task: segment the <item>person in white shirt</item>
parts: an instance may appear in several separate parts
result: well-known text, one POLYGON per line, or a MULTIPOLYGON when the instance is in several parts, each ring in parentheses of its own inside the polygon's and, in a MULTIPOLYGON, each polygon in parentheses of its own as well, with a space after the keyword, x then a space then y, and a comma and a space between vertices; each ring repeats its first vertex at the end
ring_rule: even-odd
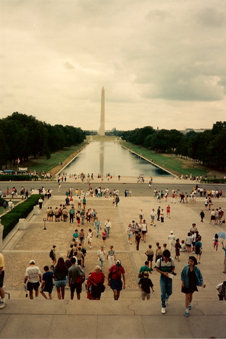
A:
POLYGON ((110 235, 110 230, 112 225, 111 224, 110 219, 106 219, 108 220, 105 222, 105 228, 107 233, 107 237, 111 236, 110 235))
POLYGON ((28 283, 27 284, 27 290, 29 291, 29 295, 30 299, 33 299, 33 290, 35 290, 35 296, 38 297, 39 290, 39 286, 41 281, 41 273, 39 267, 35 265, 35 261, 34 260, 30 260, 29 265, 26 269, 24 281, 24 284, 28 283))

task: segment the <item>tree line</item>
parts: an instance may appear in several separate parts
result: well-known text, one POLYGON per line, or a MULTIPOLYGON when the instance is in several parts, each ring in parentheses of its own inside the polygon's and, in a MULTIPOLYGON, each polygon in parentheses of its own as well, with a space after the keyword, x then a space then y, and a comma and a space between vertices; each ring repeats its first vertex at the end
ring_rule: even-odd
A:
POLYGON ((85 134, 83 130, 72 126, 52 125, 39 121, 34 117, 16 112, 9 116, 0 120, 0 166, 9 164, 11 165, 20 162, 26 161, 31 157, 46 156, 48 159, 52 153, 64 148, 81 143, 85 138, 85 134))
POLYGON ((139 145, 160 153, 172 153, 198 160, 205 166, 222 171, 226 169, 226 122, 216 122, 211 129, 200 133, 193 131, 191 131, 185 134, 175 129, 167 130, 166 129, 156 130, 149 126, 128 131, 115 131, 114 135, 120 136, 125 140, 134 144, 139 145))

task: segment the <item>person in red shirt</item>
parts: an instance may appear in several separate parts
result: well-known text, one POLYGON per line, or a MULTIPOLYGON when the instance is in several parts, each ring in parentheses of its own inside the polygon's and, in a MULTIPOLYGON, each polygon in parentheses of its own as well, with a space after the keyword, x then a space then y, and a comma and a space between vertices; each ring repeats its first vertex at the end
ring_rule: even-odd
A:
POLYGON ((118 300, 120 295, 120 291, 122 290, 122 286, 125 290, 125 271, 122 265, 121 264, 120 260, 117 260, 115 266, 114 264, 111 268, 110 266, 108 277, 108 284, 111 288, 113 290, 114 296, 114 300, 118 300), (123 284, 121 278, 121 276, 123 279, 123 284))

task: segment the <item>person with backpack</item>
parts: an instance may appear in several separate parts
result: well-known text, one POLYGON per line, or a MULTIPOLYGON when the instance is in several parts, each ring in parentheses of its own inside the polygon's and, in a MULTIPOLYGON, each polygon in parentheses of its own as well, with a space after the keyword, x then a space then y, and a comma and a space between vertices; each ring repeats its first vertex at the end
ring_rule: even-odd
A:
POLYGON ((71 293, 71 300, 73 300, 75 291, 76 289, 77 299, 80 300, 80 295, 82 291, 82 284, 85 280, 85 275, 80 265, 78 265, 75 257, 72 257, 71 260, 71 266, 68 270, 68 277, 69 285, 71 293))
POLYGON ((55 266, 56 262, 56 252, 55 254, 56 249, 56 245, 53 245, 51 250, 50 251, 49 256, 52 260, 52 266, 55 266))
POLYGON ((175 267, 173 259, 171 258, 171 254, 169 250, 168 251, 167 249, 163 251, 163 255, 162 258, 159 258, 156 263, 155 268, 158 273, 160 273, 160 278, 161 298, 161 303, 162 307, 161 309, 161 313, 164 314, 166 313, 166 305, 168 301, 168 299, 172 293, 172 279, 175 273, 174 274, 175 267))
POLYGON ((202 251, 202 246, 201 237, 200 235, 196 238, 195 245, 195 254, 197 255, 197 259, 199 265, 200 264, 202 251))
POLYGON ((118 300, 120 296, 120 291, 122 290, 122 286, 125 290, 125 272, 124 268, 121 264, 121 260, 117 260, 115 265, 114 265, 109 268, 108 279, 108 284, 111 288, 113 291, 114 296, 114 300, 118 300), (123 282, 122 284, 121 276, 123 278, 123 282))

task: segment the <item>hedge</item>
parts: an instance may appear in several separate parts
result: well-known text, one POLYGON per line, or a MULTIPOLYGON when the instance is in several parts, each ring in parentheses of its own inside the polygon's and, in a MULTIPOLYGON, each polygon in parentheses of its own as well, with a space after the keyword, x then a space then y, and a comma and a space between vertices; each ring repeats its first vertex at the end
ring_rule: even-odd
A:
POLYGON ((25 181, 38 180, 38 176, 36 175, 37 176, 25 175, 18 175, 4 174, 6 175, 2 174, 0 176, 0 181, 25 181))
POLYGON ((17 206, 13 208, 13 210, 4 215, 1 219, 1 222, 4 227, 3 233, 3 237, 4 239, 7 235, 14 227, 18 222, 20 218, 26 218, 33 208, 33 206, 37 204, 40 197, 44 198, 43 197, 43 195, 35 194, 34 194, 22 203, 17 206))
POLYGON ((223 178, 219 179, 221 178, 217 179, 202 179, 201 183, 202 182, 209 183, 222 183, 226 184, 226 179, 223 178))
MULTIPOLYGON (((3 204, 5 201, 8 202, 6 200, 0 197, 0 206, 3 206, 3 204)), ((8 206, 8 203, 7 204, 8 206)))

